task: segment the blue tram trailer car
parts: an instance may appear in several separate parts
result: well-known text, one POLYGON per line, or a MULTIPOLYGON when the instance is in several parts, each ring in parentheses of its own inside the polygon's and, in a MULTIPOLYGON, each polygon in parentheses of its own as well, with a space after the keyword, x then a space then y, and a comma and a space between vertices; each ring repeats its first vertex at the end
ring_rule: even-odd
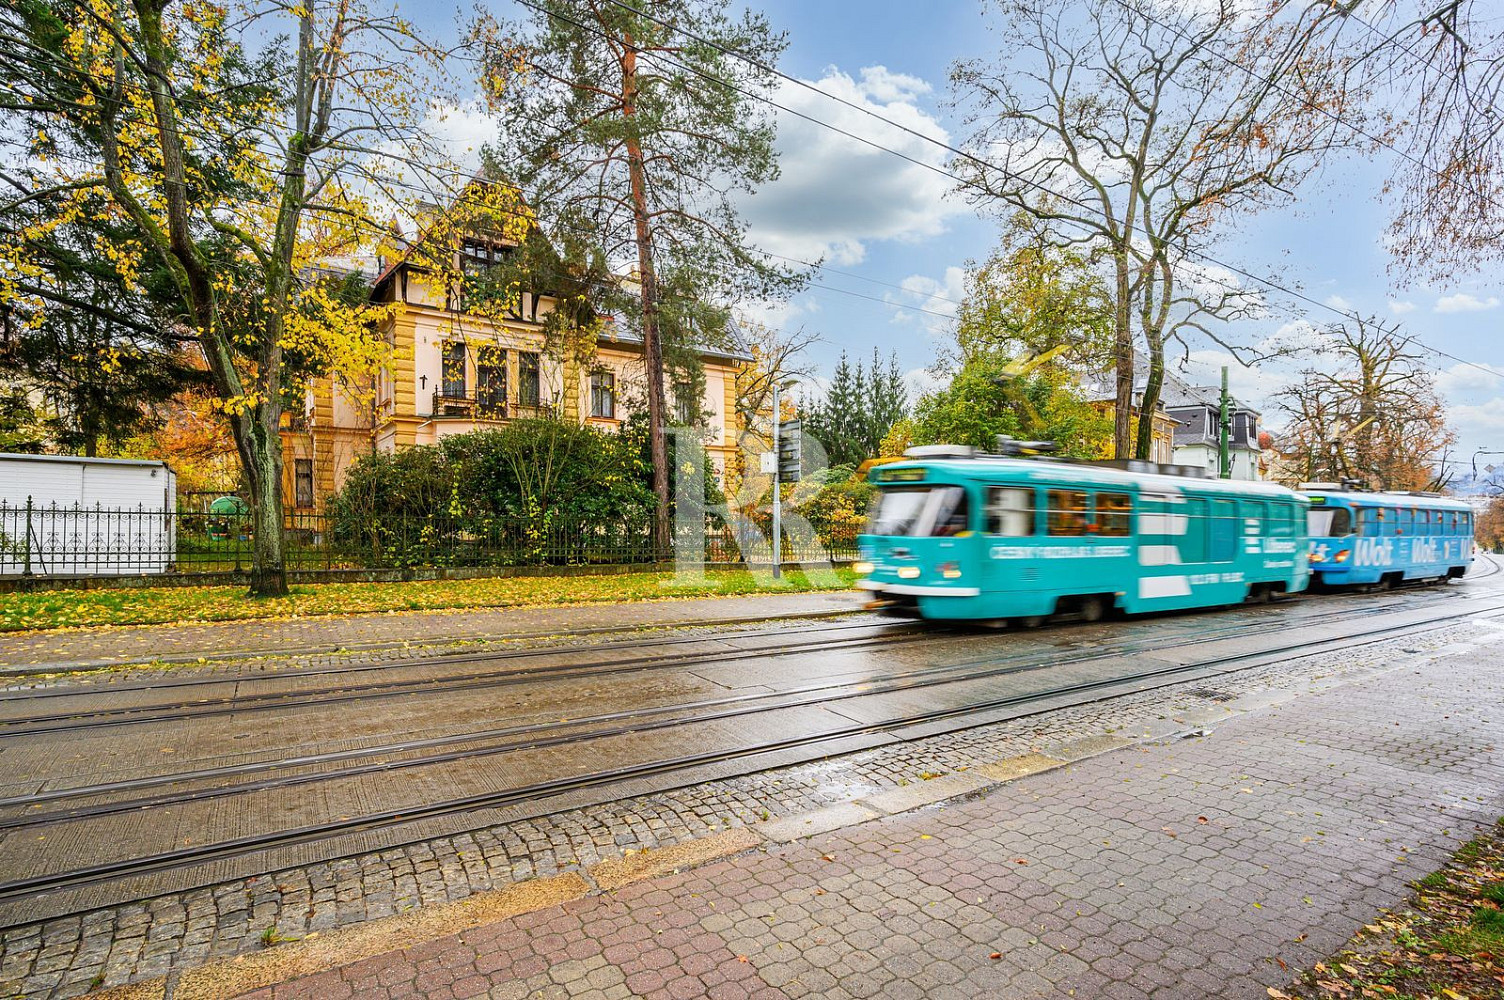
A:
POLYGON ((1315 583, 1324 588, 1355 586, 1386 588, 1404 581, 1454 579, 1465 574, 1474 557, 1473 512, 1468 503, 1435 495, 1410 493, 1327 490, 1324 484, 1303 484, 1303 492, 1309 501, 1308 526, 1311 547, 1310 562, 1315 583))
POLYGON ((1132 472, 1100 465, 982 456, 913 459, 876 467, 868 477, 879 488, 865 533, 859 539, 858 586, 928 618, 1010 620, 1030 625, 1060 611, 1094 621, 1113 609, 1135 613, 1227 605, 1305 590, 1308 582, 1307 499, 1276 484, 1132 472))

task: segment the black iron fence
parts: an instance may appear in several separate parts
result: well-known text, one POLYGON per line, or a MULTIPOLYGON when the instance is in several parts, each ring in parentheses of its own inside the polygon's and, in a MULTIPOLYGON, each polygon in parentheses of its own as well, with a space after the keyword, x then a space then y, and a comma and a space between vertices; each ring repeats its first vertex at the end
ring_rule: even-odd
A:
MULTIPOLYGON (((706 515, 703 533, 678 524, 669 552, 657 551, 649 522, 585 523, 552 517, 454 518, 442 514, 420 517, 394 515, 354 526, 316 514, 287 513, 283 519, 284 563, 292 570, 406 569, 459 567, 581 566, 643 564, 700 557, 712 565, 768 565, 772 549, 766 513, 750 517, 706 515)), ((253 517, 247 514, 28 504, 23 506, 0 505, 0 576, 86 577, 224 573, 249 569, 253 561, 253 517)), ((782 557, 786 563, 854 559, 856 526, 810 526, 794 515, 785 526, 782 557)))

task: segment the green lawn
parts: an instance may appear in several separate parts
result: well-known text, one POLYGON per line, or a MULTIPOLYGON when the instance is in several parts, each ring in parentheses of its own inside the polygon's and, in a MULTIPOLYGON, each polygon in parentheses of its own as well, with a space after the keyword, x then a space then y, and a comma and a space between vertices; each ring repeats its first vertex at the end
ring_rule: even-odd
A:
POLYGON ((812 581, 799 571, 787 572, 782 587, 771 588, 767 573, 756 576, 744 570, 707 571, 703 582, 677 586, 671 573, 554 577, 526 577, 385 583, 340 583, 296 586, 287 598, 251 599, 242 587, 177 587, 46 591, 0 594, 0 633, 88 626, 290 618, 373 612, 500 607, 530 607, 761 593, 844 589, 851 586, 855 576, 849 569, 838 569, 824 579, 812 581))

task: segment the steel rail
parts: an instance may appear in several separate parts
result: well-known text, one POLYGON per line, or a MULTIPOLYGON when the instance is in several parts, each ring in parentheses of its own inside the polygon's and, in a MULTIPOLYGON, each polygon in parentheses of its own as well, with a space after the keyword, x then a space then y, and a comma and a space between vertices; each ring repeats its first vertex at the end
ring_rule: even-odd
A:
POLYGON ((265 710, 328 705, 415 693, 445 693, 515 685, 534 681, 568 679, 585 673, 593 677, 769 656, 776 657, 824 649, 857 649, 908 642, 932 642, 955 637, 954 631, 936 631, 923 625, 873 625, 864 627, 886 630, 881 635, 832 642, 828 639, 753 649, 642 656, 624 660, 600 660, 563 664, 504 674, 489 670, 435 678, 404 678, 306 690, 276 691, 208 699, 91 710, 85 709, 0 719, 0 739, 39 734, 190 719, 265 710))
MULTIPOLYGON (((507 642, 622 634, 668 629, 754 625, 765 622, 808 621, 848 617, 866 613, 860 607, 755 617, 746 616, 599 626, 508 634, 472 633, 434 637, 435 641, 464 642, 507 642)), ((378 641, 286 647, 262 647, 226 650, 225 660, 250 660, 274 656, 314 656, 413 648, 410 640, 380 640, 378 641)), ((174 654, 170 656, 147 659, 127 659, 103 665, 110 669, 151 668, 153 664, 181 664, 198 666, 202 657, 197 654, 174 654)), ((70 672, 70 665, 63 663, 24 664, 31 672, 16 671, 0 675, 0 685, 44 674, 70 672)), ((345 665, 297 672, 301 674, 342 672, 350 670, 391 668, 391 663, 345 665)), ((129 690, 198 683, 192 679, 172 679, 164 683, 148 682, 141 685, 117 685, 113 690, 129 690)), ((430 609, 428 613, 448 611, 495 611, 495 606, 457 609, 430 609)), ((623 641, 620 646, 649 646, 665 640, 623 641)), ((456 653, 434 658, 425 662, 468 658, 470 654, 456 653)), ((73 671, 85 673, 97 672, 101 667, 73 665, 73 671)), ((12 687, 1 692, 29 693, 33 690, 12 687)), ((255 624, 261 620, 249 619, 241 623, 255 624)), ((333 619, 339 615, 317 616, 333 619)))
MULTIPOLYGON (((395 809, 269 833, 261 833, 63 871, 0 882, 0 904, 129 877, 149 875, 276 848, 292 847, 354 833, 386 829, 422 820, 541 800, 572 791, 787 750, 807 748, 857 736, 879 734, 1077 695, 1094 694, 1113 687, 1131 687, 1131 694, 1173 685, 1181 675, 1205 671, 1214 676, 1237 673, 1304 650, 1300 655, 1366 646, 1404 635, 1416 635, 1449 627, 1462 619, 1487 617, 1504 609, 1504 604, 1487 608, 1466 610, 1368 632, 1361 636, 1308 640, 1256 652, 1168 666, 911 715, 874 723, 860 723, 821 733, 656 760, 495 791, 479 793, 405 809, 395 809)), ((1027 716, 1063 707, 1058 705, 1020 714, 1027 716)), ((954 729, 971 728, 986 722, 963 723, 954 729)))
MULTIPOLYGON (((395 661, 355 663, 306 668, 289 667, 248 676, 243 674, 203 677, 172 676, 166 673, 138 681, 71 687, 53 684, 44 688, 0 687, 0 704, 49 699, 232 684, 247 684, 342 674, 506 660, 519 660, 574 651, 607 650, 632 650, 726 639, 729 633, 609 641, 582 646, 558 645, 519 649, 448 653, 395 661)), ((709 619, 702 622, 675 622, 657 625, 569 630, 488 637, 498 642, 516 642, 665 629, 713 628, 797 619, 811 624, 777 629, 747 629, 730 633, 731 637, 781 636, 823 631, 897 626, 891 619, 829 625, 820 620, 869 613, 856 609, 762 619, 709 619)), ((341 652, 364 651, 367 647, 317 649, 311 655, 336 655, 341 652)), ((250 654, 232 654, 239 660, 271 655, 271 650, 250 654)), ((405 648, 399 642, 371 647, 374 651, 405 648)), ((286 656, 310 655, 307 651, 296 649, 285 651, 286 656)), ((127 668, 160 660, 121 665, 127 668)), ((35 675, 12 675, 20 680, 35 675)), ((197 656, 188 663, 199 667, 197 656)))

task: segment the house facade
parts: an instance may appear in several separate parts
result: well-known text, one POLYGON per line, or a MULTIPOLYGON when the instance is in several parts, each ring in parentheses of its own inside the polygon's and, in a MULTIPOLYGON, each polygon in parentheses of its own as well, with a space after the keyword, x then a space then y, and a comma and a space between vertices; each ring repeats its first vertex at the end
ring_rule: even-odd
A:
MULTIPOLYGON (((1173 457, 1173 438, 1176 426, 1175 420, 1167 411, 1161 398, 1150 415, 1151 425, 1150 455, 1147 460, 1161 464, 1170 464, 1175 461, 1173 457)), ((1109 370, 1083 380, 1083 389, 1091 403, 1109 420, 1115 419, 1116 409, 1116 376, 1114 371, 1109 370)), ((1136 355, 1133 400, 1130 418, 1134 434, 1143 415, 1142 403, 1149 364, 1147 357, 1136 355)), ((1111 457, 1110 452, 1103 457, 1111 457)))
MULTIPOLYGON (((519 418, 556 417, 615 432, 629 416, 629 404, 646 398, 646 374, 641 339, 608 323, 589 360, 560 360, 545 350, 543 321, 556 304, 551 296, 524 292, 503 317, 467 312, 451 289, 405 259, 384 269, 373 284, 372 299, 395 307, 377 331, 390 346, 393 362, 369 386, 343 386, 328 378, 318 380, 308 392, 303 411, 284 418, 284 503, 289 513, 317 513, 342 486, 349 469, 365 455, 436 443, 448 436, 501 425, 519 418)), ((696 408, 686 385, 667 386, 670 424, 684 424, 697 408, 706 451, 721 477, 737 445, 736 377, 751 358, 741 350, 706 349, 700 351, 704 370, 703 389, 696 408)), ((465 241, 462 263, 504 248, 465 241)))
MULTIPOLYGON (((1219 476, 1220 418, 1221 388, 1192 386, 1167 373, 1162 395, 1167 413, 1177 421, 1173 437, 1173 459, 1176 464, 1205 468, 1210 477, 1219 476)), ((1262 478, 1258 412, 1230 398, 1229 409, 1231 420, 1229 447, 1232 480, 1257 480, 1262 478)))

